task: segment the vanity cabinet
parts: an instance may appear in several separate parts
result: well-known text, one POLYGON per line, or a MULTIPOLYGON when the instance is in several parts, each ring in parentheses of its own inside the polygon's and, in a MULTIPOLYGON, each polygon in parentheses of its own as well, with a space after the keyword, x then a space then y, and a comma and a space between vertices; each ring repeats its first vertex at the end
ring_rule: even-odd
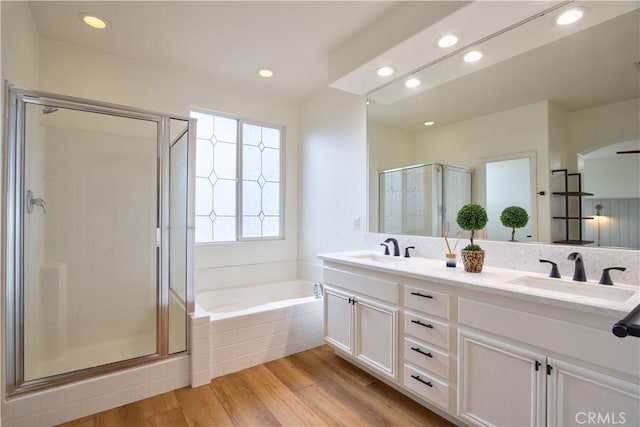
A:
POLYGON ((458 415, 471 424, 487 426, 493 425, 504 426, 540 426, 545 424, 544 408, 545 386, 545 376, 544 355, 495 341, 461 330, 459 342, 458 415))
POLYGON ((564 426, 592 424, 609 425, 629 425, 640 426, 640 385, 628 382, 576 364, 548 357, 548 363, 551 368, 547 386, 547 424, 551 426, 564 426))
POLYGON ((616 338, 611 332, 612 317, 587 310, 573 310, 563 305, 547 304, 502 292, 497 294, 478 285, 463 283, 467 276, 454 273, 449 281, 417 275, 414 269, 403 274, 376 268, 356 267, 326 260, 323 269, 325 292, 325 340, 345 357, 432 410, 469 425, 488 426, 523 426, 640 425, 640 346, 637 340, 616 338))
POLYGON ((450 355, 449 294, 433 290, 429 283, 425 282, 415 286, 403 285, 403 355, 404 359, 403 368, 403 385, 415 393, 429 401, 448 410, 450 409, 450 355))
POLYGON ((479 302, 460 299, 460 322, 482 331, 476 332, 462 325, 458 332, 458 416, 472 425, 565 426, 590 424, 607 425, 640 425, 640 386, 636 378, 634 382, 606 373, 607 366, 602 362, 611 358, 611 353, 620 355, 619 365, 614 368, 638 375, 637 344, 617 339, 612 335, 594 329, 528 313, 519 312, 479 302), (522 332, 530 334, 528 342, 522 332))
POLYGON ((365 294, 362 289, 366 290, 368 285, 371 293, 381 296, 378 292, 380 288, 397 287, 395 283, 371 278, 353 273, 334 270, 325 275, 325 291, 324 295, 325 309, 325 341, 337 349, 349 354, 360 362, 380 373, 393 379, 397 378, 398 307, 393 305, 393 301, 379 301, 365 294), (336 288, 336 282, 345 286, 336 288), (365 288, 361 288, 359 284, 363 284, 365 288), (327 281, 327 277, 334 280, 327 281))

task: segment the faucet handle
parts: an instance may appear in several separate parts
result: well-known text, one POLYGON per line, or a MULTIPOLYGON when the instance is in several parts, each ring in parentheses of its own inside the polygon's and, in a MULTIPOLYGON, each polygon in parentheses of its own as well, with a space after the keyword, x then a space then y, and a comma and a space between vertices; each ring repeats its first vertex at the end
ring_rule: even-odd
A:
POLYGON ((409 250, 411 249, 415 249, 415 247, 413 246, 409 246, 405 248, 405 250, 404 257, 408 258, 410 257, 410 253, 409 250))
POLYGON ((624 271, 627 269, 624 267, 609 267, 611 268, 607 268, 603 269, 602 275, 600 279, 599 284, 608 285, 613 285, 613 282, 610 276, 609 270, 613 270, 624 271))
POLYGON ((389 249, 388 244, 384 243, 380 243, 381 246, 384 246, 385 250, 384 255, 390 255, 390 253, 389 249))
POLYGON ((543 259, 539 259, 540 264, 541 263, 548 263, 552 265, 552 268, 549 274, 549 277, 556 278, 561 278, 558 268, 556 263, 549 260, 543 259))

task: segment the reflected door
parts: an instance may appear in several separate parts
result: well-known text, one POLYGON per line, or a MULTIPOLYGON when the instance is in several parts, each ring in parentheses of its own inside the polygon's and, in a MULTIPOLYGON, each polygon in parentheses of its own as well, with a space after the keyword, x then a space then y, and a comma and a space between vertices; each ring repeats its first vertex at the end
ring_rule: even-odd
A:
POLYGON ((485 180, 486 208, 489 219, 487 226, 487 235, 491 240, 510 241, 512 229, 502 225, 500 218, 502 211, 508 206, 519 206, 527 212, 530 218, 525 227, 516 229, 516 240, 523 241, 532 241, 533 228, 532 187, 532 161, 530 157, 526 157, 495 161, 485 162, 485 180))
POLYGON ((457 213, 463 206, 472 202, 472 170, 447 165, 443 165, 444 172, 443 181, 443 191, 442 201, 444 208, 442 215, 444 223, 442 230, 446 232, 450 237, 458 236, 462 231, 456 222, 457 213))
POLYGON ((23 307, 24 381, 32 380, 157 353, 158 255, 157 240, 158 212, 158 125, 156 121, 130 118, 27 103, 24 110, 23 198, 23 307))

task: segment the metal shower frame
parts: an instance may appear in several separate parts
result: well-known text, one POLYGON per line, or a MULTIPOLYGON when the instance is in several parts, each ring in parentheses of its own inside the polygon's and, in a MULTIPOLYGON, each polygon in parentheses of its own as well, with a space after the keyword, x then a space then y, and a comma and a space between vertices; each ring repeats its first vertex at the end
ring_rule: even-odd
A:
POLYGON ((188 127, 186 250, 186 316, 193 312, 194 304, 193 278, 195 190, 195 119, 149 111, 126 106, 39 91, 20 89, 5 83, 5 129, 3 148, 3 162, 4 170, 3 191, 2 252, 2 287, 4 306, 4 336, 2 352, 5 359, 5 390, 7 397, 101 375, 175 356, 181 356, 189 353, 189 322, 186 318, 186 345, 184 351, 169 355, 169 205, 170 123, 171 119, 185 121, 188 127), (156 225, 160 239, 157 249, 157 272, 156 277, 157 295, 156 352, 145 356, 28 381, 24 380, 23 264, 23 218, 25 210, 24 162, 25 110, 27 104, 43 105, 155 122, 157 126, 157 204, 156 225))

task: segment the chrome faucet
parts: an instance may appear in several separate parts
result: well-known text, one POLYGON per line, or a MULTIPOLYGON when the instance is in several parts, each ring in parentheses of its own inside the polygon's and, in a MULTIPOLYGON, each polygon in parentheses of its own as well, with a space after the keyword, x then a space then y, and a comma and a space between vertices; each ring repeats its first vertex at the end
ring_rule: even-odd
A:
POLYGON ((392 243, 394 248, 394 256, 400 256, 400 253, 398 241, 394 238, 388 238, 383 242, 386 243, 392 243))
POLYGON ((575 261, 575 266, 573 278, 574 281, 587 282, 584 266, 583 259, 581 254, 576 252, 571 252, 568 257, 569 260, 575 261))

